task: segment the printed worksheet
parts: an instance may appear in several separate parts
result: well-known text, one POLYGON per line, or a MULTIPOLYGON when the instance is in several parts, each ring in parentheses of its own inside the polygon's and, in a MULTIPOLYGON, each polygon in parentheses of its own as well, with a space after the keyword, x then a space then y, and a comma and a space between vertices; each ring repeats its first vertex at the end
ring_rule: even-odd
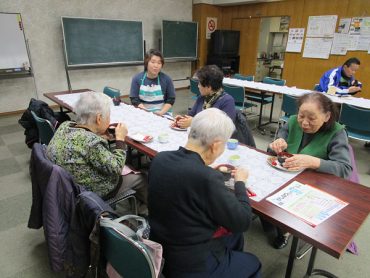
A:
POLYGON ((331 195, 312 186, 293 181, 293 182, 277 193, 267 198, 267 200, 296 216, 314 227, 318 225, 348 205, 348 203, 341 200, 332 195, 331 195))

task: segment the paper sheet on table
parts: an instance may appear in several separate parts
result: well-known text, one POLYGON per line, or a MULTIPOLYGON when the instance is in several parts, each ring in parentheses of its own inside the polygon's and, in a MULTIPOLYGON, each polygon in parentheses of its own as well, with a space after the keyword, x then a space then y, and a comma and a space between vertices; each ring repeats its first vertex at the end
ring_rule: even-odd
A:
POLYGON ((348 205, 348 203, 341 200, 332 195, 315 188, 312 186, 293 181, 293 182, 277 193, 267 198, 267 200, 296 216, 314 227, 318 225, 348 205))
POLYGON ((250 190, 256 194, 256 196, 250 198, 255 201, 259 201, 263 199, 300 173, 301 172, 288 172, 279 170, 268 165, 267 161, 268 155, 240 145, 234 150, 225 149, 224 153, 210 166, 215 167, 221 164, 230 164, 229 157, 235 155, 240 155, 240 160, 238 166, 247 168, 249 171, 249 176, 246 185, 250 190))

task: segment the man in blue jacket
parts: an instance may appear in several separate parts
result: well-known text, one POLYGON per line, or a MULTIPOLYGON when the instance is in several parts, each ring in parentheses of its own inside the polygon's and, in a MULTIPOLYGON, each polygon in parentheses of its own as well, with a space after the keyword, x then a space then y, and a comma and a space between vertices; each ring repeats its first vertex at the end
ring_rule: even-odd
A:
POLYGON ((353 95, 361 91, 362 85, 359 81, 354 78, 354 75, 359 68, 360 64, 360 60, 354 57, 349 59, 341 66, 330 70, 324 73, 325 74, 321 77, 319 86, 317 89, 322 92, 328 92, 330 86, 336 87, 335 93, 341 95, 349 95, 347 94, 353 95))

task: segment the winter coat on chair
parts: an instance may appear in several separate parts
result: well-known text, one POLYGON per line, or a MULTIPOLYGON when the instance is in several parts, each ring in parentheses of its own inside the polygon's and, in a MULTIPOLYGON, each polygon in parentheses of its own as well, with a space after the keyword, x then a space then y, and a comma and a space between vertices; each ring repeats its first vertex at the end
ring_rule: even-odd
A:
POLYGON ((69 116, 63 112, 54 112, 48 105, 48 104, 42 101, 31 98, 28 108, 22 115, 18 122, 21 126, 25 128, 25 144, 31 149, 34 143, 38 142, 39 138, 37 126, 32 116, 31 111, 35 112, 36 115, 42 118, 46 119, 52 124, 55 129, 59 126, 59 124, 66 120, 70 120, 69 116))
POLYGON ((252 132, 247 122, 247 119, 245 115, 239 110, 237 110, 236 113, 235 121, 234 122, 236 129, 232 136, 232 138, 236 139, 241 143, 251 147, 256 147, 252 132))

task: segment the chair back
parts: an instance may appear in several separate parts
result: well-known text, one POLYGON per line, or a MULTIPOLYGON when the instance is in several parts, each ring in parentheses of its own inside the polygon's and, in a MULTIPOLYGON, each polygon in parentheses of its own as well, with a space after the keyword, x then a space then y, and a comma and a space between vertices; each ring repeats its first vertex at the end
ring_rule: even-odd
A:
POLYGON ((122 233, 115 229, 101 226, 100 231, 102 256, 111 264, 118 274, 124 277, 154 278, 155 274, 149 255, 145 249, 133 240, 122 233))
POLYGON ((190 89, 191 93, 196 94, 194 95, 199 96, 200 94, 200 92, 198 86, 199 81, 197 79, 191 78, 190 79, 190 89))
POLYGON ((105 94, 112 98, 119 98, 120 96, 120 90, 118 89, 113 88, 108 86, 106 86, 105 88, 104 86, 103 93, 105 94))
POLYGON ((340 115, 339 122, 345 125, 348 132, 349 137, 365 141, 370 141, 370 109, 362 108, 343 103, 340 115))
POLYGON ((351 160, 352 167, 352 171, 351 175, 347 178, 348 180, 356 183, 360 183, 359 175, 358 172, 355 157, 353 149, 351 145, 349 143, 349 152, 351 160))
POLYGON ((320 88, 320 84, 315 84, 313 90, 316 91, 320 91, 319 88, 320 88))
POLYGON ((236 105, 240 106, 244 106, 245 96, 245 91, 243 87, 237 86, 233 86, 225 84, 223 86, 224 91, 233 97, 236 105))
POLYGON ((273 78, 269 77, 264 77, 262 83, 271 84, 280 86, 284 86, 286 82, 286 80, 282 79, 273 78))
POLYGON ((286 113, 285 114, 289 115, 289 116, 297 114, 298 110, 297 104, 297 100, 295 97, 285 94, 283 96, 282 107, 282 111, 286 113))
POLYGON ((236 73, 237 74, 234 74, 233 78, 241 80, 250 81, 254 81, 254 76, 252 75, 247 76, 236 73))
POLYGON ((53 136, 55 131, 54 127, 52 125, 48 120, 41 118, 36 115, 34 111, 31 111, 32 116, 34 119, 36 123, 38 131, 39 137, 39 142, 43 144, 48 145, 48 144, 53 136))

